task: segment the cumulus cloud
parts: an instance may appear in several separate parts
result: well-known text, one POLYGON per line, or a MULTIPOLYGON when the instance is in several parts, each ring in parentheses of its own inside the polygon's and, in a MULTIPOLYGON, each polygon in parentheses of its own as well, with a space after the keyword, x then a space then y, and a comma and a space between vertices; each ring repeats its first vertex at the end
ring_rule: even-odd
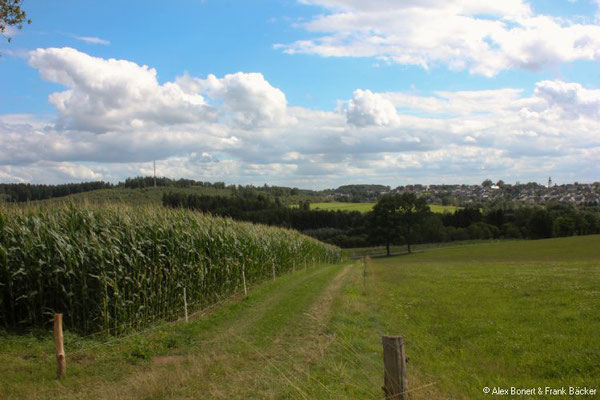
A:
POLYGON ((345 107, 345 112, 348 124, 360 127, 375 125, 378 126, 388 126, 396 122, 398 118, 397 111, 392 102, 387 99, 383 96, 379 94, 375 94, 369 90, 363 90, 357 89, 353 94, 352 98, 345 107))
POLYGON ((211 74, 205 79, 191 77, 185 74, 172 82, 158 83, 156 69, 123 60, 97 58, 71 48, 49 48, 32 51, 29 56, 29 64, 38 70, 43 79, 67 86, 68 90, 51 94, 49 100, 57 109, 59 116, 58 124, 61 128, 101 133, 139 129, 152 129, 157 126, 172 126, 178 124, 228 122, 238 127, 249 130, 294 122, 287 113, 287 101, 283 92, 269 84, 262 74, 240 72, 226 75, 220 79, 211 74))
POLYGON ((65 128, 102 133, 112 130, 125 130, 135 128, 142 128, 154 125, 170 125, 178 123, 187 123, 210 119, 212 111, 201 95, 185 93, 177 84, 169 82, 162 85, 158 84, 156 70, 147 66, 140 66, 127 60, 105 59, 94 57, 71 48, 57 48, 37 49, 30 53, 29 64, 38 70, 43 79, 61 84, 69 88, 68 90, 51 94, 49 100, 56 108, 59 114, 59 124, 65 128))
POLYGON ((283 92, 269 84, 262 74, 258 73, 239 73, 229 74, 220 79, 211 74, 205 79, 193 78, 188 75, 178 78, 176 82, 190 92, 205 92, 213 99, 219 100, 222 104, 221 114, 225 119, 229 119, 239 126, 246 129, 254 129, 276 125, 280 125, 291 121, 287 113, 287 101, 283 92))
POLYGON ((413 0, 407 1, 375 0, 367 2, 356 0, 305 0, 304 3, 321 6, 328 10, 327 14, 317 16, 301 26, 317 38, 300 40, 293 43, 275 45, 288 53, 314 54, 329 57, 375 57, 394 63, 421 66, 425 68, 441 64, 453 70, 468 70, 472 73, 492 77, 503 70, 514 68, 537 70, 551 64, 583 60, 600 60, 600 25, 584 24, 544 15, 535 14, 527 2, 521 0, 499 1, 465 0, 413 0))
POLYGON ((367 89, 359 89, 348 95, 337 110, 314 110, 288 105, 284 93, 270 84, 261 74, 240 72, 219 77, 212 75, 202 78, 183 75, 172 82, 158 83, 155 69, 128 61, 96 58, 72 49, 39 49, 30 54, 30 62, 44 78, 68 87, 66 91, 50 95, 58 116, 45 119, 26 114, 0 115, 0 181, 58 182, 97 179, 116 181, 135 175, 152 173, 152 160, 158 160, 160 175, 237 183, 263 183, 315 187, 324 187, 356 180, 397 184, 411 182, 476 182, 493 175, 508 181, 534 179, 540 174, 566 180, 597 180, 596 160, 600 154, 598 127, 600 96, 598 90, 563 81, 540 81, 530 91, 510 88, 476 91, 439 91, 426 95, 397 92, 378 93, 367 89))
POLYGON ((546 100, 550 106, 554 106, 560 109, 570 118, 577 118, 584 116, 595 119, 600 121, 600 90, 591 90, 585 89, 580 83, 568 83, 560 81, 543 81, 537 83, 535 89, 535 95, 546 100))

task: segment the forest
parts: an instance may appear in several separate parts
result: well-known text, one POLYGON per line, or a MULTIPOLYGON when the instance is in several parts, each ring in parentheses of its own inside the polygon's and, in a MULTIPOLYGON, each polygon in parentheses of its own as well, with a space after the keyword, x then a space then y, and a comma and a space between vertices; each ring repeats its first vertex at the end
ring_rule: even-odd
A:
MULTIPOLYGON (((461 208, 452 213, 435 213, 428 211, 419 219, 411 233, 411 242, 416 243, 429 243, 476 239, 535 239, 600 233, 600 214, 594 210, 580 209, 566 203, 554 203, 545 207, 516 204, 506 204, 485 209, 479 208, 461 208)), ((284 227, 295 229, 320 240, 343 247, 362 247, 383 244, 381 235, 377 233, 378 224, 372 212, 366 213, 342 211, 311 210, 309 201, 302 202, 299 208, 291 208, 285 205, 277 198, 251 190, 238 190, 229 197, 188 194, 171 192, 163 194, 163 205, 176 208, 181 207, 239 220, 284 227)), ((406 244, 406 235, 400 235, 393 240, 394 244, 406 244)))

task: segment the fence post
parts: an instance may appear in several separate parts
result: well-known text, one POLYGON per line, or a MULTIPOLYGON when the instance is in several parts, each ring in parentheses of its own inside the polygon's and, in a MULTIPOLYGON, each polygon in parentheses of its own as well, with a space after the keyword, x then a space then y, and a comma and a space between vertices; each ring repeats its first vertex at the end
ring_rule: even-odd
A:
POLYGON ((187 300, 186 291, 186 287, 183 287, 183 296, 184 304, 185 320, 186 324, 188 321, 188 313, 187 300))
POLYGON ((406 368, 406 360, 404 347, 404 343, 402 337, 394 336, 382 336, 384 367, 384 385, 383 389, 385 393, 386 399, 392 400, 408 400, 408 388, 406 368))
POLYGON ((242 274, 244 290, 245 296, 247 296, 247 288, 245 274, 245 266, 242 266, 242 274))
POLYGON ((55 351, 57 362, 57 377, 60 378, 64 376, 66 372, 66 363, 64 347, 63 338, 62 320, 63 314, 58 312, 54 317, 54 331, 55 347, 55 351))
POLYGON ((275 266, 275 262, 273 260, 272 264, 272 268, 273 280, 277 279, 276 278, 275 266))

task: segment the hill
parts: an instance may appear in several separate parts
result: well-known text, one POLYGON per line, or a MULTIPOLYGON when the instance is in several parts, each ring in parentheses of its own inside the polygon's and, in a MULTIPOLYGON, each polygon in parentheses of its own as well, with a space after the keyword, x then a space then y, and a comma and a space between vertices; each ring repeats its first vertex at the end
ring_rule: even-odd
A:
MULTIPOLYGON (((102 189, 74 194, 48 199, 33 201, 29 201, 29 203, 50 204, 66 204, 70 203, 81 204, 106 204, 145 205, 161 205, 163 194, 168 193, 174 193, 191 194, 213 196, 229 196, 238 189, 233 187, 226 187, 220 188, 201 186, 178 187, 174 186, 162 186, 154 187, 132 188, 117 187, 106 189, 102 189)), ((315 199, 315 197, 299 192, 296 194, 290 194, 278 196, 274 194, 255 188, 256 193, 264 193, 265 195, 273 198, 278 197, 283 204, 292 204, 311 199, 315 199)), ((316 197, 317 200, 322 198, 316 197)))

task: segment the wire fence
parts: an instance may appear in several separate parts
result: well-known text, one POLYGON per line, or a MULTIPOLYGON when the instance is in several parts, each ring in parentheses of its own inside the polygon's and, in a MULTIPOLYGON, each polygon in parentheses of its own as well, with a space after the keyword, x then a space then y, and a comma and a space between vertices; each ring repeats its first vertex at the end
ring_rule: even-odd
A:
MULTIPOLYGON (((186 309, 182 308, 181 310, 175 310, 167 315, 156 317, 148 322, 149 326, 143 329, 112 337, 102 341, 78 348, 68 353, 72 355, 80 354, 99 347, 112 345, 136 336, 143 336, 148 333, 164 327, 170 323, 177 323, 185 320, 186 309)), ((199 315, 203 315, 225 303, 225 302, 242 295, 256 287, 273 280, 269 277, 248 285, 246 290, 242 287, 226 295, 221 295, 217 294, 218 300, 209 304, 202 300, 192 303, 187 304, 188 319, 194 319, 199 315)), ((72 340, 65 340, 65 345, 71 347, 77 344, 98 336, 108 336, 112 332, 124 332, 136 325, 136 321, 131 322, 95 332, 84 336, 78 336, 72 340)))
MULTIPOLYGON (((312 390, 307 389, 313 387, 319 389, 332 397, 336 394, 329 385, 338 378, 330 371, 321 372, 320 376, 308 372, 304 375, 296 372, 306 367, 298 367, 299 357, 298 350, 289 349, 284 346, 278 346, 275 354, 267 352, 254 343, 250 337, 245 337, 233 331, 228 331, 230 338, 244 344, 247 348, 270 367, 284 384, 288 385, 299 398, 310 399, 312 390)), ((146 328, 111 337, 111 332, 128 332, 136 322, 128 323, 102 330, 83 336, 65 336, 65 344, 67 356, 78 356, 99 348, 113 346, 138 336, 145 336, 170 324, 184 321, 186 309, 179 309, 165 316, 156 317, 152 324, 146 328)), ((337 346, 336 353, 330 355, 332 361, 336 360, 351 368, 350 376, 362 382, 368 382, 370 387, 379 389, 383 370, 381 360, 375 359, 373 352, 367 352, 356 344, 356 337, 351 337, 338 329, 332 332, 331 342, 337 346)), ((367 256, 362 258, 362 264, 354 263, 356 267, 362 267, 362 283, 364 296, 370 315, 374 337, 380 338, 385 330, 381 318, 381 311, 377 306, 374 284, 371 278, 371 259, 367 256)), ((241 286, 227 295, 218 296, 217 301, 207 304, 204 300, 187 304, 189 320, 193 320, 244 294, 273 279, 269 277, 248 285, 246 290, 241 286)), ((351 381, 345 381, 345 385, 352 387, 354 392, 362 398, 380 399, 372 390, 368 390, 364 384, 357 385, 351 381)), ((326 332, 330 327, 327 320, 321 319, 307 312, 305 315, 318 327, 320 332, 326 332)), ((435 385, 435 381, 403 392, 411 398, 418 392, 435 385)), ((223 341, 223 335, 217 339, 223 341)))

